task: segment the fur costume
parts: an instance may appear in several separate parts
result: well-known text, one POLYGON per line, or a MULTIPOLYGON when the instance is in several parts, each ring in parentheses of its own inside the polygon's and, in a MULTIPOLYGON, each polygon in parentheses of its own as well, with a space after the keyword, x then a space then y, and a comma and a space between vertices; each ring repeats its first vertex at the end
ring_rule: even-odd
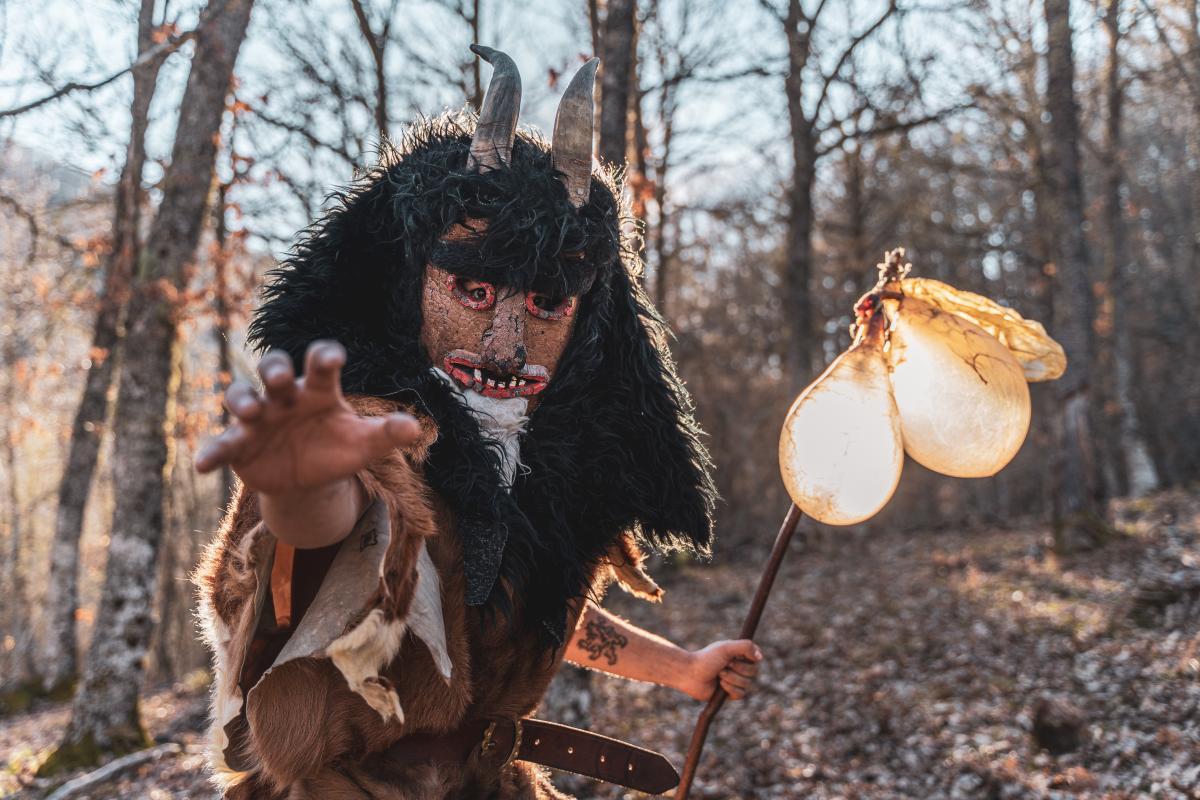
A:
POLYGON ((490 169, 475 167, 476 118, 448 115, 413 125, 398 146, 384 145, 379 163, 336 197, 335 207, 303 233, 292 255, 274 272, 250 331, 257 347, 285 349, 298 366, 314 339, 337 339, 347 350, 342 383, 360 415, 407 410, 421 421, 424 434, 417 446, 391 455, 359 476, 373 503, 350 535, 320 558, 299 550, 292 591, 304 595, 295 626, 275 626, 269 590, 276 539, 260 521, 254 492, 240 491, 199 573, 203 623, 215 654, 213 760, 231 798, 561 798, 540 769, 519 761, 499 773, 481 764, 396 767, 376 755, 406 733, 448 731, 467 718, 521 718, 533 713, 556 669, 586 598, 598 598, 610 580, 653 600, 660 592, 643 570, 637 542, 708 553, 715 492, 688 398, 666 350, 664 328, 638 284, 640 269, 612 170, 588 170, 591 185, 566 185, 549 143, 532 133, 517 132, 506 160, 490 169), (422 348, 421 286, 427 266, 517 289, 579 298, 573 330, 555 373, 528 418, 512 419, 507 440, 481 428, 481 416, 422 348), (447 235, 473 219, 487 225, 466 239, 447 235))

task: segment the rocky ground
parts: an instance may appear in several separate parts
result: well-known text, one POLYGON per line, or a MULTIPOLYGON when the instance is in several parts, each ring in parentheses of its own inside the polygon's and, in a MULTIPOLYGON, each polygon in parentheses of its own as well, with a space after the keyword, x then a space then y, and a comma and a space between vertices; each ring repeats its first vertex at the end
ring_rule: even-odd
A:
MULTIPOLYGON (((795 543, 757 637, 768 658, 760 690, 746 702, 728 705, 712 729, 693 798, 1200 798, 1200 494, 1174 492, 1118 505, 1115 516, 1122 533, 1100 549, 1068 560, 1054 557, 1044 528, 950 531, 864 536, 830 532, 795 543)), ((667 583, 667 601, 656 607, 613 595, 612 606, 639 623, 693 646, 737 630, 757 577, 757 566, 677 569, 667 583)), ((212 798, 197 743, 205 699, 202 688, 180 686, 151 695, 144 708, 154 736, 183 746, 125 773, 81 797, 212 798)), ((700 705, 663 689, 599 678, 594 683, 593 729, 662 750, 680 764, 700 705)), ((31 781, 32 768, 65 724, 65 708, 49 707, 0 722, 0 795, 45 798, 54 787, 31 781)), ((580 797, 633 798, 637 794, 589 784, 580 797)))

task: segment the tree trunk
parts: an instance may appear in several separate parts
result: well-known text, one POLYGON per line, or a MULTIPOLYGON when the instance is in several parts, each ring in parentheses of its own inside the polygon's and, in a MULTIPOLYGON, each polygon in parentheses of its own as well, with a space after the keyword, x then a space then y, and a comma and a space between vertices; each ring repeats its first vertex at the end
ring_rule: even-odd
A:
POLYGON ((602 46, 603 51, 599 154, 601 160, 613 165, 623 165, 627 155, 628 116, 635 54, 634 50, 636 15, 636 0, 610 0, 607 5, 602 46))
POLYGON ((1073 83, 1074 64, 1068 0, 1045 0, 1044 10, 1047 27, 1047 81, 1045 108, 1050 117, 1047 130, 1048 175, 1054 222, 1056 267, 1053 294, 1054 332, 1066 351, 1070 363, 1064 376, 1055 384, 1058 406, 1054 427, 1056 440, 1054 485, 1056 545, 1064 552, 1096 545, 1103 524, 1098 505, 1099 493, 1091 423, 1090 382, 1095 354, 1093 325, 1094 311, 1088 251, 1084 230, 1084 205, 1079 152, 1079 131, 1073 83))
MULTIPOLYGON (((482 71, 481 58, 470 58, 472 72, 471 79, 472 96, 470 102, 476 113, 481 112, 485 92, 485 88, 482 78, 482 71)), ((472 0, 470 15, 468 22, 471 32, 472 42, 482 42, 481 25, 481 0, 472 0)))
POLYGON ((362 34, 371 54, 375 80, 375 103, 374 114, 377 131, 382 138, 387 139, 389 123, 387 78, 386 71, 386 48, 389 36, 390 20, 385 20, 380 33, 376 34, 373 30, 361 0, 350 0, 362 34))
POLYGON ((867 166, 864 162, 861 144, 846 147, 845 154, 847 176, 846 185, 848 220, 849 259, 847 265, 847 274, 853 274, 866 268, 872 261, 869 245, 870 238, 867 227, 869 218, 868 191, 866 184, 867 166))
POLYGON ((1108 437, 1116 442, 1114 465, 1121 494, 1143 495, 1158 488, 1159 479, 1144 438, 1133 398, 1133 357, 1128 315, 1129 270, 1122 196, 1122 138, 1123 88, 1121 84, 1120 44, 1122 35, 1120 27, 1120 0, 1109 0, 1104 20, 1109 39, 1109 60, 1106 81, 1107 108, 1106 131, 1107 170, 1105 185, 1105 227, 1109 238, 1108 286, 1111 297, 1110 324, 1107 328, 1111 373, 1105 376, 1114 412, 1112 426, 1116 435, 1108 437))
MULTIPOLYGON (((78 604, 78 552, 85 511, 108 411, 108 395, 118 358, 121 320, 139 248, 140 221, 143 201, 142 174, 146 158, 145 139, 149 110, 163 58, 152 60, 133 70, 133 96, 130 109, 130 136, 115 199, 112 248, 107 261, 104 287, 92 334, 92 343, 83 392, 74 418, 66 465, 61 480, 46 599, 46 632, 39 660, 43 690, 52 693, 64 690, 75 682, 77 672, 76 611, 78 604)), ((137 45, 138 57, 153 47, 153 19, 155 0, 142 0, 138 21, 137 45)))
MULTIPOLYGON (((1188 140, 1192 164, 1200 164, 1200 32, 1200 0, 1191 0, 1187 5, 1188 22, 1187 35, 1189 63, 1193 92, 1190 97, 1192 113, 1192 120, 1188 140)), ((1200 275, 1200 168, 1195 168, 1190 183, 1191 219, 1190 276, 1200 275)), ((1196 301, 1200 302, 1200 282, 1192 280, 1196 301)))
POLYGON ((661 152, 655 162, 654 198, 657 214, 653 231, 653 243, 656 259, 656 269, 654 289, 654 300, 658 311, 666 319, 673 253, 668 241, 669 218, 667 207, 667 190, 674 131, 675 108, 672 87, 664 85, 660 97, 662 136, 661 152))
POLYGON ((788 333, 784 356, 786 381, 791 385, 792 394, 798 393, 805 385, 819 359, 816 336, 813 328, 810 289, 812 265, 812 238, 814 223, 813 190, 816 158, 814 129, 803 108, 803 71, 809 59, 809 33, 800 25, 802 15, 799 0, 790 0, 785 25, 789 54, 789 68, 785 78, 785 93, 788 109, 793 160, 791 178, 787 193, 788 215, 785 243, 783 287, 784 314, 788 333))
POLYGON ((178 375, 178 306, 175 297, 186 285, 207 214, 222 119, 233 76, 233 69, 250 17, 253 0, 227 0, 221 13, 199 32, 183 99, 171 161, 162 183, 162 201, 151 230, 129 304, 127 336, 137 346, 127 348, 116 408, 114 469, 116 502, 112 524, 108 567, 88 660, 64 740, 44 771, 99 759, 102 753, 127 751, 147 743, 139 718, 138 697, 149 639, 157 551, 163 535, 164 487, 167 481, 169 430, 178 375))
POLYGON ((21 564, 21 556, 24 537, 24 524, 18 479, 18 440, 17 421, 10 411, 15 408, 17 363, 23 343, 19 336, 10 334, 5 343, 2 363, 7 366, 4 384, 3 407, 10 410, 4 421, 3 462, 6 475, 8 546, 0 572, 0 591, 6 599, 0 622, 0 713, 23 710, 28 701, 34 673, 31 617, 26 580, 21 564))
MULTIPOLYGON (((216 250, 214 262, 216 324, 214 330, 218 352, 218 384, 215 388, 219 396, 223 396, 232 382, 232 355, 229 340, 230 329, 229 262, 226 215, 229 184, 221 183, 218 188, 214 213, 215 242, 216 250)), ((220 470, 221 482, 221 509, 227 508, 232 499, 234 484, 234 474, 231 466, 225 463, 220 470)), ((220 430, 227 430, 231 422, 230 412, 223 402, 220 413, 220 430)))
POLYGON ((811 284, 812 262, 812 238, 814 223, 813 190, 815 161, 812 144, 806 133, 793 133, 793 152, 794 162, 788 194, 789 217, 787 223, 784 260, 784 312, 788 333, 785 356, 787 375, 793 394, 798 393, 808 382, 821 360, 820 341, 812 321, 811 284))
POLYGON ((592 45, 592 52, 594 56, 601 56, 602 50, 603 36, 600 3, 600 0, 587 0, 589 23, 592 45))

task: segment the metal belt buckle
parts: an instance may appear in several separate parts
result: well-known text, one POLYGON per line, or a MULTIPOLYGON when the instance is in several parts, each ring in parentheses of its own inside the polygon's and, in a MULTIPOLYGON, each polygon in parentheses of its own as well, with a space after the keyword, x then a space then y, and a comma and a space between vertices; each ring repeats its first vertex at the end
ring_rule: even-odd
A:
MULTIPOLYGON (((514 740, 510 750, 500 767, 502 771, 516 760, 522 742, 523 728, 520 720, 513 720, 514 730, 514 740)), ((483 739, 480 745, 481 756, 489 757, 496 746, 494 735, 498 722, 494 721, 489 723, 485 730, 483 739)))

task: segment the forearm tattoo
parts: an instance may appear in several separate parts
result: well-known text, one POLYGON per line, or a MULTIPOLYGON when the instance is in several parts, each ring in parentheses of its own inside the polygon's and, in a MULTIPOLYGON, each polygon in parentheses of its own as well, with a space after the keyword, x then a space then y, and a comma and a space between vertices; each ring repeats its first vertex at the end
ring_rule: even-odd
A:
POLYGON ((596 661, 605 658, 609 666, 615 665, 618 659, 618 651, 626 647, 629 642, 628 637, 623 634, 609 621, 602 617, 590 619, 585 623, 585 637, 578 643, 579 648, 588 654, 591 660, 596 661))

